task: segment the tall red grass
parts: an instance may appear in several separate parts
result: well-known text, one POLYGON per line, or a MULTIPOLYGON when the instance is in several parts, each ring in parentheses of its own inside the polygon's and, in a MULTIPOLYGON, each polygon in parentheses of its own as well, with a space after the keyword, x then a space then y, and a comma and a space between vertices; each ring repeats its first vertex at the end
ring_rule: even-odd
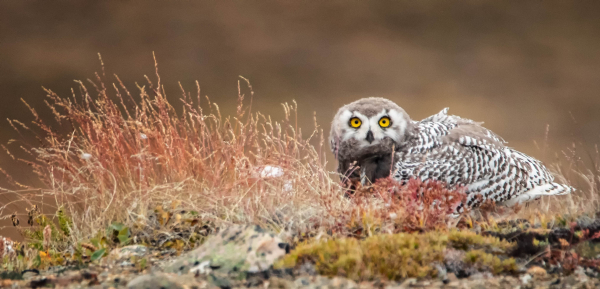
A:
MULTIPOLYGON (((74 90, 71 98, 63 98, 47 88, 47 106, 53 112, 57 125, 52 125, 41 119, 35 109, 30 107, 34 119, 32 127, 13 119, 10 124, 22 134, 29 132, 36 136, 38 144, 25 143, 20 146, 30 155, 32 159, 18 159, 29 164, 45 186, 40 192, 20 194, 28 202, 35 196, 50 197, 60 207, 73 217, 73 238, 83 238, 114 222, 145 222, 155 206, 179 203, 183 209, 196 211, 202 219, 224 223, 256 223, 279 227, 302 227, 305 220, 314 215, 327 216, 327 206, 336 206, 345 201, 338 193, 338 184, 332 181, 325 166, 321 128, 317 127, 307 136, 295 124, 297 104, 283 104, 286 118, 279 122, 251 110, 253 92, 249 82, 242 78, 238 85, 239 90, 237 110, 235 116, 223 118, 216 103, 212 103, 208 97, 202 98, 198 83, 193 94, 181 87, 181 112, 177 113, 173 106, 169 103, 157 69, 155 82, 146 76, 147 85, 137 85, 138 94, 134 95, 115 74, 113 84, 106 86, 106 75, 96 73, 96 79, 78 83, 78 94, 74 90), (250 92, 248 96, 242 93, 241 84, 246 84, 250 92)), ((32 189, 28 186, 14 182, 15 186, 32 189)))

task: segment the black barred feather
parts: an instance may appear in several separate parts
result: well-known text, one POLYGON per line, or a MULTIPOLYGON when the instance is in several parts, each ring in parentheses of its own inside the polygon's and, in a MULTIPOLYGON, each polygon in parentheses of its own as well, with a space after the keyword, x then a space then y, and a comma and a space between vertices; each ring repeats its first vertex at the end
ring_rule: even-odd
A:
POLYGON ((419 122, 413 122, 415 129, 405 145, 397 153, 396 169, 393 178, 404 182, 412 178, 418 178, 423 181, 434 180, 446 183, 449 188, 465 187, 467 195, 467 204, 462 204, 456 209, 462 213, 465 205, 469 207, 477 207, 489 199, 509 206, 537 199, 545 195, 558 195, 567 194, 574 190, 572 187, 555 183, 553 177, 545 166, 539 161, 513 149, 506 147, 503 139, 474 121, 447 114, 447 108, 438 113, 419 122))

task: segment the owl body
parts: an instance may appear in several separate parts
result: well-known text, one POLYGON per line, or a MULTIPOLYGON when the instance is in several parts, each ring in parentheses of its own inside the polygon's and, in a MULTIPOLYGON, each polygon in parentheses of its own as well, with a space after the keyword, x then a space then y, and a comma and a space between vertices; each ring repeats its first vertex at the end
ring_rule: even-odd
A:
POLYGON ((415 129, 406 146, 396 153, 396 160, 393 178, 399 181, 405 181, 411 178, 417 178, 422 181, 433 180, 444 182, 450 189, 464 188, 467 195, 467 202, 457 208, 460 212, 465 207, 477 207, 489 198, 497 203, 509 206, 538 199, 545 195, 558 195, 570 193, 573 188, 554 182, 553 176, 540 161, 506 146, 503 139, 474 121, 447 115, 447 108, 439 113, 414 124, 415 129))
MULTIPOLYGON (((338 171, 351 179, 359 179, 364 184, 366 180, 373 182, 379 178, 389 177, 390 171, 393 178, 401 182, 414 178, 423 181, 433 180, 441 182, 451 189, 463 189, 467 194, 466 203, 458 205, 457 212, 461 212, 466 207, 474 208, 489 200, 508 206, 535 200, 545 195, 560 195, 569 193, 574 189, 568 186, 556 183, 548 170, 540 161, 506 146, 503 139, 474 121, 446 114, 448 109, 420 121, 412 121, 403 110, 392 103, 386 103, 388 112, 402 111, 392 116, 388 114, 370 114, 373 119, 367 119, 368 127, 362 128, 365 133, 361 134, 348 122, 349 128, 342 129, 343 133, 334 132, 344 125, 345 118, 333 123, 331 137, 332 148, 340 164, 338 171), (401 123, 394 128, 391 124, 386 127, 376 126, 376 120, 387 115, 392 123, 401 123), (365 142, 360 139, 367 138, 369 130, 376 130, 381 138, 365 142), (360 167, 348 174, 347 168, 350 162, 360 167)), ((339 110, 338 115, 346 114, 349 122, 358 111, 352 110, 359 106, 350 104, 339 110)), ((356 101, 366 107, 374 98, 369 98, 356 101)), ((379 106, 375 105, 377 111, 387 111, 379 106)))

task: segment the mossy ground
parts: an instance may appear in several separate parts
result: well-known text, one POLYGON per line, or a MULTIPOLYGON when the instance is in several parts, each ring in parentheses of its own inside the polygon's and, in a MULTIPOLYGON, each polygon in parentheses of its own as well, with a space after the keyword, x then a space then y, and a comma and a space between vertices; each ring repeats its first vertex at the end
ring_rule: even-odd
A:
POLYGON ((378 235, 360 240, 353 238, 343 238, 323 240, 313 240, 299 245, 288 255, 276 265, 281 268, 292 268, 300 266, 307 262, 313 263, 320 275, 336 276, 342 275, 354 280, 371 280, 379 278, 390 280, 399 280, 410 277, 422 278, 439 276, 445 269, 445 253, 448 248, 460 249, 467 253, 464 262, 472 265, 482 270, 491 270, 495 273, 511 273, 517 270, 516 260, 509 258, 502 259, 494 254, 506 254, 514 245, 510 243, 493 237, 486 237, 467 231, 457 231, 443 232, 436 231, 424 233, 403 233, 388 235, 378 235))

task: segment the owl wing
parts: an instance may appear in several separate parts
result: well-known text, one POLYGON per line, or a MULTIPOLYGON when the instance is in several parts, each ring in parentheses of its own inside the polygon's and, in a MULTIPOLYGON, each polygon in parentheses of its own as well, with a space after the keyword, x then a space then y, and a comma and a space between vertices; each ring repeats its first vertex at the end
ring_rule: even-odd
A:
POLYGON ((474 183, 489 175, 489 163, 494 163, 498 157, 502 155, 501 151, 505 148, 503 139, 474 121, 447 114, 447 108, 439 113, 416 123, 417 132, 408 148, 404 152, 399 152, 395 177, 399 179, 407 179, 413 177, 417 177, 424 181, 430 179, 446 182, 450 186, 474 183))
POLYGON ((455 136, 457 129, 463 132, 469 133, 471 137, 478 138, 482 137, 491 143, 497 144, 501 146, 506 142, 503 139, 489 130, 481 126, 482 123, 452 115, 447 114, 449 108, 445 108, 437 114, 433 115, 418 122, 414 122, 415 127, 417 127, 417 132, 409 148, 408 154, 414 154, 425 153, 432 149, 440 146, 445 142, 444 137, 449 136, 453 131, 455 136), (473 130, 471 134, 469 130, 473 130))
POLYGON ((446 114, 447 108, 438 113, 418 123, 418 134, 415 138, 414 144, 404 152, 399 152, 394 178, 401 180, 412 178, 419 178, 424 181, 433 180, 445 182, 450 188, 464 186, 468 195, 467 206, 476 206, 486 199, 490 198, 497 202, 507 201, 540 185, 552 183, 553 178, 545 167, 538 161, 526 155, 506 147, 503 139, 474 121, 446 114), (475 194, 480 194, 484 198, 475 198, 475 194))

